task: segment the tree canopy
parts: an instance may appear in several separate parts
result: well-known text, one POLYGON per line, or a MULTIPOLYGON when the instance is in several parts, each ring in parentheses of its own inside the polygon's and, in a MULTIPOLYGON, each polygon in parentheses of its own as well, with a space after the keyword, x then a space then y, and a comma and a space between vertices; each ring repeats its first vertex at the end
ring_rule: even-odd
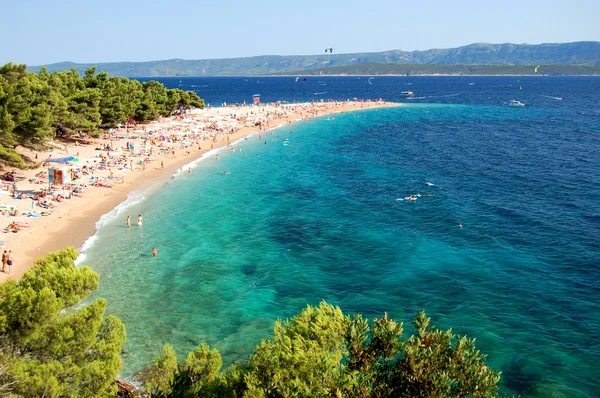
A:
POLYGON ((186 397, 209 396, 238 397, 466 397, 496 397, 500 374, 485 366, 485 356, 475 348, 474 340, 432 327, 424 312, 418 313, 413 320, 415 334, 402 341, 403 325, 392 320, 386 314, 381 318, 376 318, 370 323, 360 315, 347 316, 338 308, 323 302, 317 307, 308 307, 293 318, 276 322, 272 338, 261 343, 243 366, 234 365, 223 371, 221 358, 217 350, 211 350, 205 343, 188 355, 185 362, 178 364, 172 348, 167 344, 151 368, 145 385, 153 397, 186 397))
POLYGON ((100 128, 114 127, 131 119, 141 122, 153 120, 160 116, 167 116, 177 109, 193 107, 204 107, 204 102, 194 92, 177 89, 167 89, 160 83, 153 81, 143 82, 110 76, 105 71, 96 75, 96 68, 88 68, 82 78, 76 70, 48 73, 44 67, 37 74, 26 71, 26 66, 9 63, 0 67, 0 161, 16 166, 24 167, 24 160, 14 150, 18 144, 27 147, 40 147, 59 133, 84 132, 95 132, 100 128))
MULTIPOLYGON (((145 392, 154 397, 236 397, 240 398, 327 397, 380 398, 391 397, 496 397, 500 374, 485 365, 486 356, 476 349, 474 340, 435 328, 423 311, 412 319, 414 334, 403 339, 404 327, 385 315, 370 321, 359 314, 346 316, 339 307, 322 302, 317 307, 309 306, 291 319, 275 321, 273 337, 262 341, 243 364, 234 364, 224 370, 220 353, 206 344, 199 346, 180 364, 172 347, 167 344, 146 373, 145 392)), ((122 365, 120 355, 125 339, 125 326, 115 316, 105 316, 106 302, 102 298, 80 305, 98 285, 98 275, 89 267, 76 267, 74 262, 78 254, 73 248, 69 248, 40 259, 18 282, 10 280, 0 286, 0 395, 19 397, 114 397, 116 393, 115 381, 122 365)))
POLYGON ((88 267, 77 268, 74 263, 78 253, 70 248, 49 255, 35 263, 34 267, 25 273, 18 283, 11 279, 0 286, 0 394, 29 397, 112 397, 116 395, 115 379, 122 366, 120 355, 125 339, 125 328, 121 321, 113 316, 105 316, 106 300, 98 299, 84 306, 76 306, 98 287, 98 275, 88 267))

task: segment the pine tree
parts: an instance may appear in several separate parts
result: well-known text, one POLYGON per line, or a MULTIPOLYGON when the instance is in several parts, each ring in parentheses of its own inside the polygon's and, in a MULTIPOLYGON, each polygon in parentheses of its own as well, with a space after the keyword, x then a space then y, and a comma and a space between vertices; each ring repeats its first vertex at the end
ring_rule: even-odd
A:
POLYGON ((24 396, 99 397, 115 395, 114 381, 122 365, 120 357, 121 348, 125 341, 125 327, 115 316, 105 317, 106 301, 100 298, 80 308, 75 306, 98 287, 98 275, 88 267, 77 268, 74 263, 78 253, 71 248, 49 255, 35 263, 34 267, 25 273, 19 282, 10 280, 0 286, 0 381, 5 391, 24 396))

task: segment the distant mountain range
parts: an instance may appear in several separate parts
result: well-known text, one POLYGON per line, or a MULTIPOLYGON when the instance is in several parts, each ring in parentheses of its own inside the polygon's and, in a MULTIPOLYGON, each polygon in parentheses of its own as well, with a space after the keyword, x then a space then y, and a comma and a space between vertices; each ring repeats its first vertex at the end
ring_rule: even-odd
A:
POLYGON ((415 76, 438 75, 468 75, 473 76, 504 75, 544 75, 548 76, 565 75, 589 75, 600 76, 600 67, 596 66, 561 65, 450 65, 428 64, 396 64, 374 63, 362 63, 362 64, 306 70, 299 72, 283 72, 275 75, 301 75, 305 76, 314 75, 409 75, 415 76))
MULTIPOLYGON (((335 67, 354 67, 361 64, 434 65, 458 65, 462 67, 470 65, 492 65, 511 66, 534 65, 572 65, 586 67, 600 67, 600 42, 589 42, 581 42, 531 45, 523 44, 490 44, 478 43, 451 49, 434 49, 423 51, 407 51, 395 50, 373 53, 336 54, 326 53, 317 55, 291 56, 261 56, 223 59, 189 60, 178 59, 142 62, 126 62, 83 64, 68 62, 46 65, 49 72, 75 69, 82 73, 91 66, 96 66, 98 71, 105 71, 112 75, 130 77, 187 76, 250 75, 264 75, 290 73, 300 74, 304 71, 312 71, 335 67)), ((30 66, 29 70, 38 72, 42 66, 30 66)))

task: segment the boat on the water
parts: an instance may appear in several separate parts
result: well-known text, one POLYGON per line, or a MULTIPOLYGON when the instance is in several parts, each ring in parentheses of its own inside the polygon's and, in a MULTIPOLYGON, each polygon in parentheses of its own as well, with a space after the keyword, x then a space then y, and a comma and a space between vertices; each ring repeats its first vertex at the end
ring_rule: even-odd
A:
POLYGON ((410 97, 414 96, 414 93, 411 91, 403 91, 400 93, 402 96, 406 96, 410 97))
POLYGON ((525 105, 525 104, 517 100, 510 100, 509 105, 509 106, 514 107, 524 107, 525 105))

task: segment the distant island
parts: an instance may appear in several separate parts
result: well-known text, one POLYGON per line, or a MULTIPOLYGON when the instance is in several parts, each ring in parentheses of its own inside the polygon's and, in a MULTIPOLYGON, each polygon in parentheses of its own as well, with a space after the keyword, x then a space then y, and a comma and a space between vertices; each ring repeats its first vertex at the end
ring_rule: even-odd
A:
POLYGON ((528 75, 551 76, 569 75, 574 76, 595 75, 600 77, 600 67, 596 66, 562 65, 450 65, 428 64, 395 64, 373 63, 362 63, 362 64, 279 73, 273 75, 302 75, 306 76, 317 75, 339 76, 350 75, 364 75, 377 76, 386 75, 417 76, 496 76, 511 75, 524 76, 528 75))
POLYGON ((328 75, 343 74, 401 74, 429 75, 433 74, 458 75, 513 75, 536 74, 559 75, 600 75, 600 42, 582 42, 530 45, 524 44, 492 44, 478 43, 451 49, 434 49, 423 51, 410 51, 395 50, 373 53, 338 54, 331 52, 314 55, 282 56, 270 55, 240 58, 193 60, 178 59, 142 62, 126 62, 81 64, 69 62, 27 67, 31 72, 38 72, 44 65, 49 72, 76 69, 81 75, 89 68, 95 66, 99 72, 106 72, 111 75, 127 77, 261 75, 302 74, 324 74, 328 75), (540 65, 536 73, 535 68, 540 65))

